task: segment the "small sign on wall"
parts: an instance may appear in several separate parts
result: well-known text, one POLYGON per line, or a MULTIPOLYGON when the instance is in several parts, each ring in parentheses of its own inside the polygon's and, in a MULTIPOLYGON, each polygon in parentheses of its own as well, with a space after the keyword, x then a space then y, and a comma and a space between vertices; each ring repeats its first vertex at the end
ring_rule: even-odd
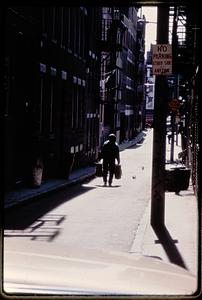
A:
POLYGON ((153 75, 171 75, 172 73, 172 45, 168 44, 159 44, 155 45, 152 45, 152 63, 153 75))

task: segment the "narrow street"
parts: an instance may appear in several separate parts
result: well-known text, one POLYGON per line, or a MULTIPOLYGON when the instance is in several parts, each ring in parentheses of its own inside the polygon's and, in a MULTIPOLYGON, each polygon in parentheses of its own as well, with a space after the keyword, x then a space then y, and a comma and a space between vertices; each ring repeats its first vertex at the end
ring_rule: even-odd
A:
POLYGON ((133 243, 136 232, 140 221, 150 200, 151 186, 152 136, 152 131, 148 130, 143 141, 135 146, 124 150, 120 154, 123 174, 120 180, 114 179, 112 187, 103 187, 102 178, 96 178, 81 185, 76 185, 61 191, 39 199, 6 213, 5 218, 5 239, 16 239, 16 243, 21 243, 25 240, 42 241, 75 248, 94 248, 112 251, 118 251, 129 252, 133 243))
POLYGON ((87 5, 17 6, 8 5, 4 10, 5 46, 3 86, 4 99, 1 112, 3 125, 2 176, 3 181, 2 206, 2 281, 1 290, 5 298, 9 296, 54 295, 106 295, 197 296, 201 291, 200 237, 201 221, 200 215, 201 201, 200 159, 199 90, 200 65, 199 58, 200 30, 199 5, 190 3, 167 3, 134 1, 127 6, 87 5), (106 166, 115 155, 122 168, 122 178, 103 182, 103 178, 95 175, 98 157, 103 157, 105 177, 106 166), (109 144, 101 151, 104 142, 112 138, 120 145, 120 161, 117 146, 109 144))

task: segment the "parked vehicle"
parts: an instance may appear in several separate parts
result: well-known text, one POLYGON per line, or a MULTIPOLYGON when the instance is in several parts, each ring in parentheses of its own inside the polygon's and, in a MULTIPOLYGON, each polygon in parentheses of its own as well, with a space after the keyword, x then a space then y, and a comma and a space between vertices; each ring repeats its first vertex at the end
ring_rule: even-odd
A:
POLYGON ((161 259, 156 258, 123 253, 99 251, 84 248, 77 251, 68 247, 58 247, 58 244, 48 244, 43 242, 33 241, 23 241, 20 243, 13 239, 11 240, 6 240, 4 244, 3 289, 6 294, 31 295, 98 295, 192 295, 196 290, 197 278, 184 269, 173 264, 163 262, 161 259))

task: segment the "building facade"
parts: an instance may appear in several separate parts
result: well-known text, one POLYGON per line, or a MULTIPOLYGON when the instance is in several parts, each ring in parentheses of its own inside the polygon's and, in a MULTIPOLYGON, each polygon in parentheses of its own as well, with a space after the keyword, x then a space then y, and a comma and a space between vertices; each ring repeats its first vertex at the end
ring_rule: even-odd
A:
POLYGON ((8 7, 6 14, 5 89, 6 96, 3 111, 4 124, 5 184, 7 189, 29 185, 32 179, 34 166, 40 165, 43 170, 43 179, 57 178, 66 178, 70 167, 73 161, 73 168, 79 168, 88 165, 97 159, 99 149, 110 132, 114 132, 119 143, 132 139, 144 126, 145 111, 144 106, 144 39, 145 23, 138 19, 138 7, 77 7, 47 6, 45 7, 8 7))
POLYGON ((138 133, 142 131, 144 129, 145 125, 145 120, 146 116, 145 105, 146 105, 145 100, 145 79, 146 75, 145 62, 145 30, 146 20, 144 15, 142 18, 138 18, 137 29, 137 36, 136 57, 136 70, 137 68, 136 75, 137 79, 136 80, 136 95, 137 99, 136 104, 136 115, 135 119, 136 121, 135 128, 135 132, 138 133))
POLYGON ((133 138, 142 128, 142 118, 144 110, 144 49, 145 27, 145 22, 138 22, 138 8, 134 7, 104 7, 102 10, 102 30, 101 53, 102 58, 101 65, 101 102, 100 113, 101 117, 100 128, 100 141, 103 142, 107 137, 110 132, 114 132, 119 143, 133 138))
POLYGON ((100 8, 92 7, 50 7, 26 7, 8 8, 6 18, 6 53, 5 58, 6 96, 4 105, 5 169, 5 187, 12 188, 28 184, 32 173, 33 166, 40 160, 44 170, 43 178, 52 178, 65 176, 69 161, 74 155, 74 168, 80 167, 93 161, 97 156, 99 129, 100 55, 98 44, 101 32, 100 21, 100 8))
POLYGON ((199 100, 200 96, 199 89, 200 65, 200 24, 200 10, 197 4, 184 6, 178 6, 170 7, 169 13, 170 19, 170 26, 172 29, 172 34, 170 38, 172 41, 174 51, 173 52, 173 73, 178 79, 178 94, 182 100, 181 106, 179 112, 179 118, 183 125, 184 133, 184 146, 187 154, 186 161, 187 166, 191 168, 192 172, 191 173, 192 182, 195 194, 201 199, 201 188, 199 175, 200 159, 199 161, 200 154, 199 139, 200 133, 199 118, 200 114, 199 107, 199 100))

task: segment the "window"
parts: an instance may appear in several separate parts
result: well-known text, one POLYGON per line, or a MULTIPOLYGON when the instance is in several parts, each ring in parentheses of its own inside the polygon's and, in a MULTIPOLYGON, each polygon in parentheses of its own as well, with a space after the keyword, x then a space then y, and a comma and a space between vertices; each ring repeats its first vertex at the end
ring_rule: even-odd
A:
POLYGON ((69 44, 68 44, 70 49, 73 51, 74 51, 74 43, 76 31, 75 25, 76 21, 75 15, 76 13, 75 8, 71 8, 70 10, 69 8, 69 21, 68 28, 69 26, 68 33, 68 40, 69 44))
POLYGON ((70 41, 71 25, 71 19, 70 8, 66 8, 66 6, 63 10, 63 16, 64 14, 63 21, 63 36, 64 38, 63 43, 65 47, 66 45, 66 48, 70 48, 70 41))
POLYGON ((74 76, 73 79, 73 83, 72 102, 72 128, 76 129, 81 128, 83 128, 83 113, 84 95, 84 87, 85 85, 83 80, 74 76))
POLYGON ((43 29, 43 33, 50 38, 52 38, 53 28, 53 8, 51 7, 47 7, 43 9, 43 18, 42 23, 43 29))
POLYGON ((76 119, 77 103, 77 84, 75 83, 76 77, 74 77, 74 81, 72 95, 72 128, 75 128, 76 126, 76 119))
POLYGON ((53 80, 51 83, 50 89, 51 87, 50 96, 50 110, 49 125, 49 133, 52 134, 53 134, 53 111, 54 95, 54 89, 53 80))
POLYGON ((61 8, 61 47, 65 46, 64 45, 64 8, 61 8))
POLYGON ((129 48, 128 50, 127 59, 130 63, 135 64, 134 56, 131 50, 129 48))
POLYGON ((73 29, 72 27, 73 35, 73 47, 72 49, 75 55, 78 51, 78 33, 79 23, 78 12, 76 8, 74 8, 73 23, 73 29))
POLYGON ((55 32, 56 20, 56 8, 53 8, 53 12, 52 25, 52 38, 55 39, 57 38, 55 38, 56 36, 55 32))
POLYGON ((57 7, 56 7, 54 8, 53 9, 52 27, 52 39, 54 42, 59 41, 61 33, 61 8, 57 7))
POLYGON ((81 57, 85 57, 85 15, 82 16, 81 31, 81 57))
POLYGON ((40 100, 38 109, 39 125, 39 134, 42 135, 43 133, 43 107, 44 91, 44 79, 42 76, 40 79, 40 100))
POLYGON ((127 77, 126 78, 126 88, 132 90, 134 90, 134 82, 131 78, 127 77))

